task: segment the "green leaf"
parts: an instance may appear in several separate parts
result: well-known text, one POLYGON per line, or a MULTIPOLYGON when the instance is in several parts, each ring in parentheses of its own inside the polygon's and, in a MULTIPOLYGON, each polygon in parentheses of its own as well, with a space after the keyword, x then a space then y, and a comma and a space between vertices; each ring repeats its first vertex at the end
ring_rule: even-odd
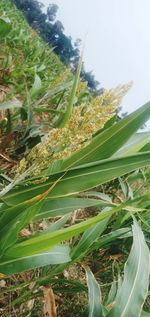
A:
POLYGON ((128 317, 130 316, 135 317, 140 316, 141 312, 148 290, 149 278, 150 260, 149 251, 145 241, 143 233, 135 219, 132 229, 133 231, 133 245, 128 259, 125 266, 124 275, 124 279, 120 288, 117 295, 114 306, 110 311, 107 316, 110 317, 128 317))
MULTIPOLYGON (((150 151, 145 153, 139 153, 135 155, 121 158, 104 160, 82 166, 68 171, 62 178, 51 192, 50 191, 49 197, 54 198, 64 197, 88 190, 98 185, 103 184, 113 179, 128 173, 138 168, 140 168, 150 164, 150 151)), ((31 198, 45 191, 59 178, 61 174, 56 174, 51 176, 49 180, 44 183, 36 185, 30 185, 26 187, 21 187, 13 190, 8 193, 3 197, 3 201, 9 204, 17 204, 21 202, 31 198)))
POLYGON ((120 178, 118 179, 123 193, 126 199, 131 199, 129 198, 133 199, 133 193, 132 189, 129 185, 127 181, 122 179, 123 178, 118 177, 120 178))
POLYGON ((142 152, 149 151, 150 149, 150 142, 146 144, 139 150, 142 152))
POLYGON ((39 211, 41 208, 43 204, 43 200, 42 200, 37 203, 34 204, 34 205, 27 208, 20 214, 16 217, 13 218, 6 226, 2 227, 2 229, 0 232, 0 238, 1 242, 0 247, 0 252, 2 255, 4 251, 15 243, 17 239, 17 237, 19 233, 27 224, 31 223, 32 220, 39 211))
MULTIPOLYGON (((107 206, 105 205, 115 206, 114 204, 108 203, 99 199, 92 199, 78 198, 74 197, 72 198, 68 197, 66 198, 55 199, 47 198, 43 199, 43 205, 41 209, 39 209, 39 212, 35 214, 34 220, 36 221, 42 219, 46 219, 50 217, 53 217, 62 216, 72 212, 80 208, 85 208, 93 206, 102 207, 107 206)), ((26 208, 30 207, 36 202, 32 202, 29 200, 20 204, 10 207, 9 208, 4 205, 2 205, 0 210, 1 214, 0 221, 0 231, 3 230, 5 226, 7 227, 10 222, 15 219, 26 210, 26 208)))
POLYGON ((88 288, 88 293, 89 301, 88 310, 89 312, 88 316, 91 317, 103 317, 103 312, 102 314, 103 309, 101 303, 101 292, 100 287, 93 274, 88 267, 86 270, 86 276, 88 288))
MULTIPOLYGON (((58 220, 54 222, 47 226, 47 227, 44 231, 39 234, 36 235, 40 236, 45 235, 45 233, 52 232, 53 232, 63 227, 64 227, 64 226, 70 217, 70 213, 68 214, 67 214, 58 220)), ((36 236, 35 234, 34 236, 36 236)))
POLYGON ((32 99, 33 99, 37 97, 41 91, 42 87, 42 83, 40 78, 39 75, 35 74, 35 77, 33 85, 30 91, 31 100, 32 99))
POLYGON ((60 128, 64 127, 65 125, 68 121, 69 120, 73 110, 73 107, 76 93, 78 86, 78 85, 80 78, 80 74, 82 66, 82 55, 84 54, 81 54, 81 55, 78 66, 75 77, 74 76, 74 80, 70 96, 69 97, 69 98, 66 111, 62 120, 61 119, 61 123, 59 125, 60 128))
POLYGON ((150 101, 137 110, 118 122, 118 123, 105 130, 101 133, 94 137, 90 144, 67 159, 62 163, 62 170, 71 166, 75 166, 83 164, 90 162, 107 158, 114 154, 118 150, 122 147, 135 132, 149 119, 150 115, 150 101))
MULTIPOLYGON (((96 225, 89 229, 85 231, 78 243, 75 247, 73 245, 73 247, 70 254, 71 258, 72 259, 71 264, 80 260, 89 253, 91 252, 91 248, 93 245, 96 239, 102 234, 106 227, 109 220, 109 217, 107 218, 96 224, 96 225)), ((52 273, 53 275, 58 274, 63 271, 67 267, 62 265, 57 267, 52 271, 52 273)))
POLYGON ((3 110, 16 108, 20 108, 22 107, 22 103, 16 98, 12 98, 14 99, 3 102, 0 103, 0 110, 3 110))
POLYGON ((8 256, 18 256, 35 254, 42 251, 46 251, 64 241, 65 240, 72 238, 74 236, 78 235, 84 231, 100 221, 105 219, 121 209, 115 208, 113 209, 100 214, 99 215, 87 220, 64 229, 57 230, 53 232, 49 232, 41 235, 42 236, 37 236, 16 244, 9 249, 4 253, 8 256))
POLYGON ((68 262, 71 260, 69 254, 69 248, 70 247, 61 245, 62 246, 57 246, 54 248, 45 252, 40 252, 40 253, 27 256, 22 255, 21 257, 2 257, 0 263, 0 272, 4 274, 9 275, 17 273, 38 267, 41 267, 47 265, 54 265, 68 262))
POLYGON ((150 132, 140 132, 142 133, 137 133, 129 139, 129 141, 118 151, 112 156, 115 157, 127 155, 131 155, 136 153, 137 152, 138 152, 150 142, 150 132))
POLYGON ((6 225, 17 217, 23 212, 27 209, 25 208, 31 207, 32 205, 31 201, 26 201, 19 204, 17 204, 11 207, 9 207, 4 204, 2 205, 0 210, 1 214, 0 219, 0 230, 4 229, 5 225, 6 225))
POLYGON ((57 94, 66 90, 72 85, 72 81, 59 85, 56 85, 55 87, 48 91, 46 93, 37 103, 36 101, 36 105, 38 105, 45 101, 46 100, 50 98, 51 98, 57 94))
POLYGON ((4 37, 5 36, 10 32, 11 28, 11 23, 9 18, 7 17, 2 17, 1 15, 0 20, 0 38, 4 37))
POLYGON ((143 311, 142 312, 141 317, 149 317, 150 315, 150 313, 143 311))
POLYGON ((84 192, 84 196, 90 198, 88 197, 100 199, 103 201, 105 201, 109 203, 112 203, 112 200, 110 196, 101 192, 91 191, 87 192, 84 192))
POLYGON ((127 237, 132 237, 132 233, 130 229, 131 228, 121 228, 114 231, 109 232, 111 233, 107 233, 107 234, 102 236, 99 240, 95 241, 92 247, 92 250, 97 250, 95 249, 103 248, 108 245, 111 244, 112 241, 116 241, 118 239, 123 239, 127 237))
POLYGON ((110 218, 109 217, 101 221, 91 228, 84 232, 84 233, 79 241, 79 243, 74 247, 73 248, 71 252, 71 257, 73 261, 77 261, 87 253, 93 243, 103 232, 105 230, 110 218))
POLYGON ((110 206, 114 206, 115 205, 110 202, 108 202, 98 199, 94 199, 78 198, 74 197, 72 198, 69 197, 65 198, 53 199, 49 198, 45 199, 45 201, 42 208, 40 212, 36 215, 35 220, 39 220, 39 219, 52 217, 61 216, 69 213, 80 208, 85 208, 93 206, 102 207, 110 205, 110 206))
POLYGON ((112 283, 108 296, 108 298, 106 302, 106 305, 109 305, 113 303, 115 299, 117 291, 117 282, 115 279, 112 283))

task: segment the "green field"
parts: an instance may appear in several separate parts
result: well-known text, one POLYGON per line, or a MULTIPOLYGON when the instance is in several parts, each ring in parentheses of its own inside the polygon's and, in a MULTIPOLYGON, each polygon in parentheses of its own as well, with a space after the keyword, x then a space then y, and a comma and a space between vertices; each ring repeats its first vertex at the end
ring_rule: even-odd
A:
POLYGON ((149 268, 150 220, 149 214, 150 202, 149 184, 150 180, 150 132, 137 132, 150 117, 150 101, 131 114, 122 119, 118 119, 118 108, 124 96, 131 87, 131 83, 109 90, 105 90, 103 94, 95 97, 89 90, 86 82, 81 81, 82 53, 76 72, 71 72, 71 66, 65 66, 54 52, 27 23, 21 13, 8 1, 1 0, 0 5, 0 191, 0 260, 1 316, 25 317, 29 316, 72 317, 148 317, 150 310, 149 268))

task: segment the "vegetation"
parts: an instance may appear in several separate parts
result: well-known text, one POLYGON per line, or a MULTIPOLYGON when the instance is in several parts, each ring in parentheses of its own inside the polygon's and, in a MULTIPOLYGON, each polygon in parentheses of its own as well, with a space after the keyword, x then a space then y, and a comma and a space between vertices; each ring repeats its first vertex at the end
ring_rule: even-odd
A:
MULTIPOLYGON (((63 63, 71 65, 73 72, 76 68, 79 60, 80 53, 79 48, 81 41, 82 40, 78 39, 73 44, 72 38, 65 35, 64 30, 63 24, 58 20, 56 18, 58 7, 56 4, 49 4, 49 5, 45 13, 43 11, 43 5, 36 0, 11 0, 16 5, 18 9, 22 11, 29 24, 34 28, 49 45, 54 48, 55 53, 59 56, 63 63)), ((99 82, 95 78, 91 71, 87 72, 82 64, 81 78, 86 81, 90 90, 95 93, 98 94, 102 92, 102 89, 99 88, 99 82)))
POLYGON ((150 175, 149 171, 150 159, 150 132, 137 132, 150 117, 150 101, 131 114, 119 121, 116 114, 119 104, 131 85, 120 86, 95 97, 90 93, 86 82, 81 81, 82 55, 79 62, 76 73, 73 75, 69 68, 66 68, 55 54, 28 25, 26 21, 9 1, 1 0, 0 7, 0 61, 1 65, 0 88, 0 133, 1 137, 0 206, 0 264, 2 316, 51 316, 128 317, 149 316, 149 274, 150 260, 148 247, 150 242, 149 238, 150 226, 149 213, 150 193, 149 189, 150 175))

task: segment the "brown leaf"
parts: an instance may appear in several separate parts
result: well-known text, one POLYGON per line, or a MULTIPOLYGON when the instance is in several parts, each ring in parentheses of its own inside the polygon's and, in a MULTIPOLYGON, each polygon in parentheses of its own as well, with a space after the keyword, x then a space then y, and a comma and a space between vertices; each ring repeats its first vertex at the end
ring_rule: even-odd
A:
POLYGON ((0 279, 7 277, 5 274, 1 273, 0 274, 0 279))
POLYGON ((112 255, 106 256, 105 259, 114 260, 119 261, 122 257, 123 254, 114 254, 112 255))
POLYGON ((55 301, 54 294, 52 288, 48 287, 44 287, 44 285, 42 288, 44 296, 44 298, 43 313, 45 317, 57 317, 55 301))
POLYGON ((10 144, 14 139, 14 137, 13 132, 12 134, 11 132, 7 134, 1 141, 1 151, 4 151, 10 144))

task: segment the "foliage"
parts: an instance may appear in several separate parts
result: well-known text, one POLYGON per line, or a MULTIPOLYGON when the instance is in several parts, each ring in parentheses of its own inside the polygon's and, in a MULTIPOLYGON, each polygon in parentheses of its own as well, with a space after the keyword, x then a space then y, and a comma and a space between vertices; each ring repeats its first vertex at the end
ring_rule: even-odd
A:
MULTIPOLYGON (((81 40, 79 39, 76 40, 74 44, 72 41, 72 38, 65 35, 64 30, 62 23, 58 20, 56 20, 56 16, 58 8, 57 4, 50 4, 47 8, 46 13, 43 12, 43 5, 36 0, 11 0, 16 5, 18 9, 22 11, 26 18, 29 24, 36 30, 37 30, 42 37, 46 42, 50 44, 50 46, 54 48, 55 53, 59 56, 63 63, 72 65, 72 69, 76 69, 80 54, 79 47, 81 40)), ((98 87, 99 86, 99 82, 95 80, 94 75, 90 72, 86 72, 83 65, 81 76, 82 80, 87 81, 89 89, 97 94, 100 91, 98 87)))
MULTIPOLYGON (((2 145, 8 155, 14 155, 16 149, 13 144, 7 146, 6 139, 10 133, 14 133, 14 127, 18 119, 24 137, 18 141, 25 145, 28 139, 37 135, 41 137, 37 145, 29 143, 32 150, 28 148, 23 158, 11 170, 11 179, 3 170, 1 174, 0 215, 0 272, 2 277, 8 277, 26 271, 29 276, 29 280, 9 287, 1 293, 17 291, 19 295, 14 300, 13 305, 19 306, 22 302, 41 296, 41 285, 52 284, 53 291, 61 294, 70 293, 83 293, 86 298, 89 292, 89 304, 84 316, 144 316, 148 309, 146 299, 148 295, 149 273, 149 231, 150 227, 149 218, 150 193, 149 188, 150 178, 149 174, 150 154, 149 147, 150 133, 136 132, 150 118, 150 101, 126 117, 117 122, 115 113, 119 103, 129 87, 128 85, 107 91, 101 96, 92 97, 87 90, 86 83, 80 82, 79 78, 82 62, 82 57, 75 76, 62 64, 57 57, 29 27, 20 15, 11 4, 1 1, 1 16, 10 20, 11 28, 3 30, 7 30, 2 40, 1 55, 3 73, 1 79, 2 90, 0 107, 2 115, 1 124, 2 145), (77 280, 64 277, 65 272, 78 263, 83 266, 82 272, 84 279, 77 280), (90 270, 93 257, 94 269, 97 263, 101 267, 104 257, 105 275, 101 269, 90 270), (111 269, 107 267, 108 259, 106 255, 115 259, 111 269), (7 116, 7 124, 3 126, 4 116, 7 116), (87 286, 85 284, 85 275, 83 268, 86 270, 87 286), (5 64, 6 60, 9 66, 6 72, 5 64), (141 311, 144 303, 144 311, 141 311)), ((52 6, 49 14, 52 21, 51 12, 52 6)))
POLYGON ((115 90, 107 91, 102 95, 94 98, 90 105, 86 109, 84 103, 73 109, 73 103, 74 97, 72 98, 72 102, 68 101, 68 105, 67 110, 62 120, 60 128, 56 128, 51 130, 48 135, 45 141, 41 145, 37 145, 29 154, 26 159, 21 160, 18 170, 19 174, 24 172, 32 166, 32 172, 30 172, 30 177, 33 173, 33 175, 38 175, 42 170, 46 169, 49 165, 54 163, 61 159, 66 159, 79 150, 87 146, 91 141, 94 134, 101 129, 102 129, 108 120, 115 116, 115 112, 118 104, 121 100, 123 96, 130 86, 126 85, 127 86, 117 87, 115 90), (71 109, 69 108, 71 103, 71 109))
POLYGON ((132 227, 133 233, 133 245, 128 259, 125 265, 124 273, 124 277, 122 281, 117 283, 116 291, 113 293, 111 288, 106 305, 107 306, 103 307, 101 297, 100 287, 92 273, 88 268, 86 271, 88 288, 89 292, 89 317, 101 317, 105 316, 112 317, 123 317, 134 316, 132 317, 140 316, 147 292, 148 288, 149 268, 150 261, 149 252, 148 248, 145 242, 143 234, 135 219, 132 227), (144 266, 144 272, 142 271, 144 266))
POLYGON ((66 69, 55 54, 40 38, 28 25, 15 8, 9 2, 1 1, 0 10, 3 20, 9 19, 10 28, 6 38, 1 38, 0 55, 0 65, 1 69, 0 82, 0 99, 1 103, 0 108, 7 111, 1 112, 0 119, 0 131, 2 139, 1 145, 4 149, 7 143, 13 145, 14 149, 14 156, 22 153, 36 144, 40 142, 43 132, 49 129, 49 122, 55 116, 60 115, 59 110, 55 112, 55 108, 64 106, 64 99, 68 93, 73 77, 69 69, 66 69), (8 135, 6 139, 5 134, 8 135))
POLYGON ((26 18, 30 25, 31 25, 37 30, 38 30, 44 39, 51 44, 51 46, 55 47, 55 52, 59 55, 61 55, 63 62, 69 62, 74 60, 78 57, 79 53, 78 49, 74 47, 73 46, 71 39, 66 36, 65 35, 63 31, 64 29, 62 23, 59 21, 55 21, 58 8, 58 6, 54 4, 49 4, 48 8, 47 9, 47 13, 43 13, 42 9, 42 5, 37 1, 33 0, 33 1, 14 0, 13 3, 14 2, 18 9, 20 9, 24 14, 26 18))

